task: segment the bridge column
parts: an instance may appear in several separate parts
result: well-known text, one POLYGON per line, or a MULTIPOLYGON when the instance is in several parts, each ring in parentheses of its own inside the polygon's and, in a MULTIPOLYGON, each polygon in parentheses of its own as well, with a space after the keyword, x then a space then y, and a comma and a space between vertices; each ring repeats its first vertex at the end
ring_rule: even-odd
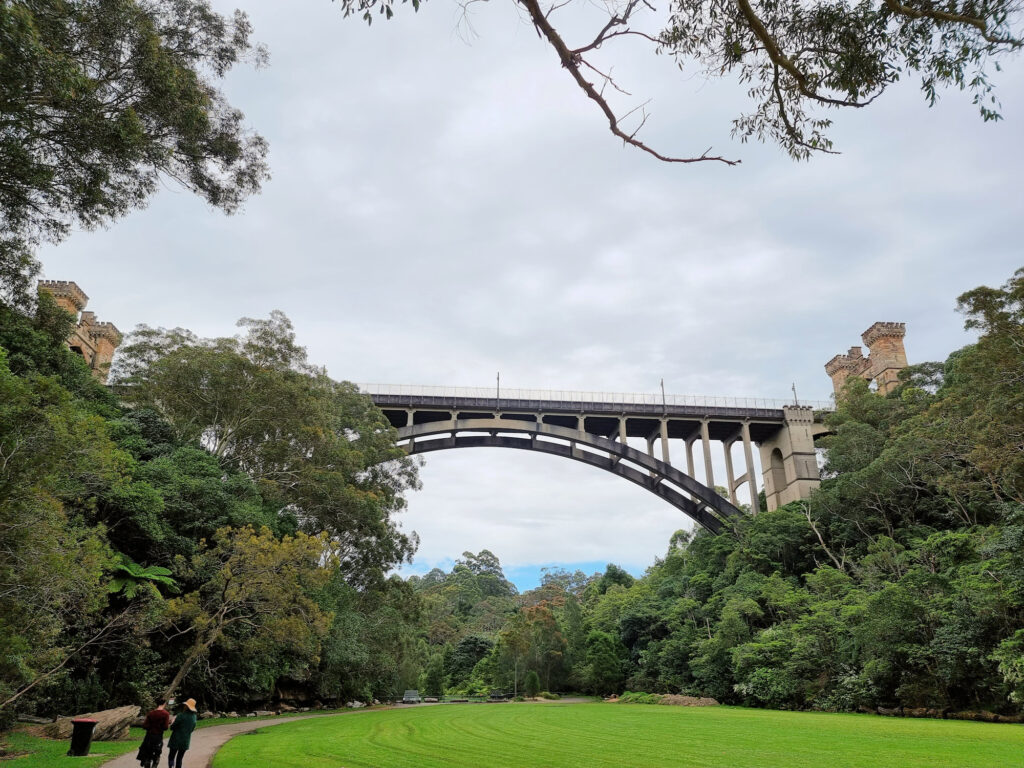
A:
POLYGON ((693 444, 696 438, 695 437, 686 440, 685 444, 687 465, 687 475, 695 479, 694 474, 693 444))
POLYGON ((620 416, 619 421, 619 428, 618 441, 625 445, 628 445, 627 438, 627 425, 625 416, 620 416))
POLYGON ((731 448, 735 441, 734 439, 723 443, 724 447, 726 470, 728 491, 730 500, 736 507, 739 504, 735 488, 736 484, 733 463, 731 453, 731 448))
POLYGON ((715 486, 711 456, 711 452, 709 430, 709 420, 706 418, 701 420, 701 439, 703 447, 706 481, 706 485, 713 490, 715 486))
MULTIPOLYGON (((408 408, 410 409, 406 409, 406 426, 411 428, 414 424, 414 409, 408 408)), ((414 447, 415 441, 410 439, 409 444, 410 448, 414 447)))
POLYGON ((760 451, 765 491, 768 510, 773 510, 787 503, 808 497, 820 484, 820 476, 817 465, 813 434, 813 409, 805 406, 784 406, 784 424, 777 434, 760 445, 760 451))
MULTIPOLYGON (((648 435, 646 439, 647 443, 647 452, 650 457, 655 458, 655 444, 658 434, 656 430, 648 435)), ((650 477, 657 477, 657 473, 654 469, 649 472, 650 477)))
POLYGON ((662 461, 667 464, 670 464, 668 433, 668 426, 666 418, 662 418, 660 424, 660 435, 662 451, 662 461))
POLYGON ((757 515, 760 511, 759 507, 758 490, 754 468, 752 452, 752 447, 750 435, 749 421, 744 421, 741 428, 741 434, 743 442, 745 463, 746 465, 748 489, 751 501, 751 510, 752 514, 757 515))

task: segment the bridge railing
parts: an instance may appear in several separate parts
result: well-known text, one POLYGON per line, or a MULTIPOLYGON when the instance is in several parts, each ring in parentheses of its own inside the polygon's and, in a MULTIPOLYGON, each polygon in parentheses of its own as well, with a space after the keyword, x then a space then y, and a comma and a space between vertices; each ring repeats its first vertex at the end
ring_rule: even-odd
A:
MULTIPOLYGON (((683 406, 761 409, 780 409, 794 404, 792 400, 714 396, 666 394, 663 399, 662 393, 619 393, 508 388, 486 387, 473 387, 400 385, 373 383, 363 383, 356 386, 366 394, 396 397, 467 398, 481 400, 492 399, 511 400, 568 403, 608 403, 620 405, 683 406)), ((834 410, 834 403, 827 401, 800 400, 798 405, 811 407, 817 410, 834 410)))

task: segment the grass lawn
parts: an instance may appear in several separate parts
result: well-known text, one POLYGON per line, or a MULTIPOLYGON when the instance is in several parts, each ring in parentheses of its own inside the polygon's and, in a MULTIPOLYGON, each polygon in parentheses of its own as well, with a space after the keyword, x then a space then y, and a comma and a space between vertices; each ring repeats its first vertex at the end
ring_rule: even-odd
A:
MULTIPOLYGON (((54 740, 33 736, 20 730, 16 730, 0 734, 6 747, 15 753, 22 752, 26 753, 11 759, 0 758, 0 765, 4 768, 52 768, 58 766, 62 768, 96 768, 112 758, 137 750, 143 738, 143 729, 132 728, 130 740, 121 741, 92 741, 89 757, 69 759, 66 754, 71 743, 68 739, 54 740)), ((243 721, 253 721, 255 718, 219 718, 202 720, 196 725, 201 728, 243 721)), ((259 720, 279 720, 302 713, 288 713, 280 716, 259 718, 259 720)), ((164 740, 170 737, 167 733, 164 740)))
POLYGON ((3 768, 66 768, 70 765, 76 768, 96 768, 109 760, 128 752, 136 751, 141 743, 143 734, 142 730, 132 728, 131 740, 117 741, 92 742, 90 756, 71 758, 67 757, 70 740, 54 740, 36 737, 17 730, 4 734, 6 746, 14 752, 27 752, 25 755, 2 761, 3 768))
POLYGON ((1024 765, 1024 729, 1020 726, 951 721, 885 718, 867 715, 783 712, 724 707, 696 708, 595 703, 516 703, 476 705, 448 705, 400 710, 355 712, 339 717, 295 722, 236 737, 227 743, 214 759, 214 768, 507 768, 912 768, 1019 768, 1024 765))

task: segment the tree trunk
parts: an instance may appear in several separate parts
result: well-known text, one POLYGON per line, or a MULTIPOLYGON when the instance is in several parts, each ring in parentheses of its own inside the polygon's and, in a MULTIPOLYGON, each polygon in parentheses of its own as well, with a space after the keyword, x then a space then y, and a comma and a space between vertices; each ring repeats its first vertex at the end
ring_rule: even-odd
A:
POLYGON ((195 662, 207 651, 212 641, 204 643, 197 642, 192 648, 182 665, 165 691, 162 697, 165 700, 169 700, 195 662))

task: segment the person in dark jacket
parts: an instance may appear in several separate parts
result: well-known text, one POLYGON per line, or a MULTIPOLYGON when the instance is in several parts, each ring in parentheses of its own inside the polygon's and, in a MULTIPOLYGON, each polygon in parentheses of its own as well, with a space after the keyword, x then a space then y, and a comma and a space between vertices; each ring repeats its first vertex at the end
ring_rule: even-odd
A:
POLYGON ((195 699, 187 699, 183 705, 184 709, 177 714, 171 726, 171 736, 168 742, 168 768, 182 768, 183 755, 189 749, 191 733, 195 729, 197 720, 195 699))
POLYGON ((170 724, 170 714, 167 709, 167 702, 161 700, 157 707, 147 714, 142 726, 145 731, 145 735, 137 756, 142 768, 157 768, 163 745, 163 734, 170 724))

